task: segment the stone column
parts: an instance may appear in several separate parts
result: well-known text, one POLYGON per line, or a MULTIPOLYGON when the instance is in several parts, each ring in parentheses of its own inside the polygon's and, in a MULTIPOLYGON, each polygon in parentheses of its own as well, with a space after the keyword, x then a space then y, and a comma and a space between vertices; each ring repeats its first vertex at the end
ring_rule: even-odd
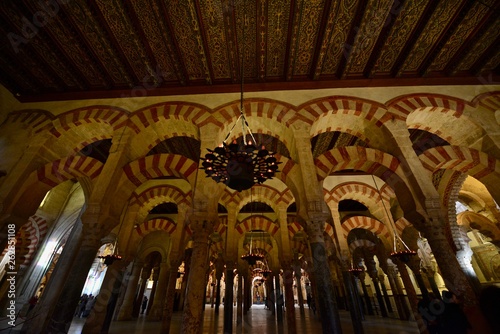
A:
MULTIPOLYGON (((157 321, 161 319, 162 312, 164 308, 166 289, 167 291, 168 280, 169 276, 168 263, 167 261, 163 261, 160 265, 158 279, 157 277, 158 284, 156 292, 154 295, 155 297, 151 304, 152 304, 150 311, 148 313, 148 320, 157 321)), ((149 298, 152 300, 152 297, 149 298)))
POLYGON ((367 307, 367 311, 369 315, 374 315, 374 311, 372 305, 365 282, 365 278, 366 274, 367 273, 363 272, 360 275, 360 281, 364 296, 365 303, 367 307))
POLYGON ((180 293, 179 305, 179 309, 182 310, 184 309, 184 305, 186 296, 187 285, 190 274, 191 261, 192 255, 192 248, 190 248, 185 250, 184 263, 184 275, 182 278, 180 293))
POLYGON ((281 290, 280 277, 279 270, 273 270, 273 272, 275 272, 274 278, 275 282, 275 291, 276 311, 277 321, 280 322, 278 323, 283 322, 283 298, 281 290))
POLYGON ((304 314, 304 303, 302 287, 301 280, 301 268, 299 265, 295 265, 297 266, 294 266, 294 275, 297 288, 297 294, 300 312, 304 314))
POLYGON ((407 320, 407 316, 403 305, 404 300, 401 299, 401 292, 397 284, 397 271, 396 266, 391 262, 393 261, 388 261, 387 272, 388 279, 390 284, 399 317, 402 320, 407 320))
POLYGON ((148 315, 155 300, 156 295, 156 291, 158 283, 159 275, 159 266, 155 266, 152 271, 153 283, 152 289, 150 295, 149 300, 145 314, 148 315))
POLYGON ((224 261, 222 257, 222 254, 219 254, 219 255, 216 262, 216 285, 215 310, 215 314, 219 314, 219 308, 221 300, 221 287, 220 285, 222 276, 224 269, 224 261))
MULTIPOLYGON (((414 257, 409 262, 405 263, 412 272, 416 282, 421 292, 423 298, 426 299, 430 296, 425 285, 424 281, 420 272, 420 261, 419 259, 414 257)), ((399 269, 402 270, 399 267, 399 263, 397 263, 399 269)))
MULTIPOLYGON (((243 280, 242 269, 238 269, 238 273, 237 275, 238 279, 237 296, 237 325, 239 325, 242 323, 243 311, 243 280)), ((249 284, 245 280, 245 285, 249 284)))
POLYGON ((333 285, 330 278, 331 276, 328 264, 326 250, 323 236, 324 226, 327 216, 321 215, 307 222, 307 234, 309 238, 315 280, 317 293, 317 303, 320 314, 323 331, 323 333, 342 333, 339 315, 333 290, 333 285))
POLYGON ((266 283, 268 288, 267 291, 268 291, 267 296, 267 303, 272 315, 276 315, 275 300, 275 295, 273 279, 273 274, 269 273, 268 277, 266 279, 266 283))
POLYGON ((283 277, 285 293, 286 316, 288 331, 288 333, 295 334, 296 332, 295 309, 294 303, 293 284, 294 278, 292 269, 290 264, 286 264, 283 269, 284 269, 283 273, 283 277))
POLYGON ((386 306, 385 306, 383 297, 381 292, 380 289, 378 278, 378 274, 375 261, 374 262, 373 257, 369 258, 365 258, 365 264, 367 268, 367 271, 372 280, 375 290, 377 299, 382 317, 388 317, 386 306))
POLYGON ((144 296, 144 292, 146 288, 148 278, 150 277, 152 268, 150 264, 146 264, 143 268, 141 275, 141 281, 139 289, 139 292, 136 297, 133 307, 132 317, 137 318, 139 315, 141 308, 142 303, 144 296))
POLYGON ((427 329, 425 324, 418 309, 418 300, 416 292, 407 270, 405 264, 399 260, 396 260, 395 263, 397 266, 401 275, 408 297, 413 316, 416 320, 420 333, 425 333, 427 329))
POLYGON ((142 262, 135 261, 133 265, 132 271, 129 278, 128 283, 124 298, 123 303, 118 313, 117 320, 128 320, 132 319, 132 315, 134 302, 141 271, 143 266, 142 262))
MULTIPOLYGON (((392 313, 393 313, 392 305, 388 294, 385 282, 385 274, 382 274, 378 276, 378 281, 380 284, 380 286, 382 289, 383 300, 385 301, 385 305, 387 308, 387 312, 392 313)), ((377 284, 377 289, 378 287, 378 282, 377 284)), ((380 287, 379 290, 380 292, 380 287)))
POLYGON ((171 266, 169 270, 167 288, 165 297, 164 307, 162 315, 162 324, 160 334, 169 334, 174 304, 175 291, 177 279, 178 269, 181 261, 176 259, 171 253, 170 258, 174 257, 175 258, 170 260, 171 266))
POLYGON ((61 293, 58 299, 52 316, 42 328, 42 333, 52 333, 67 332, 73 319, 74 313, 77 305, 89 271, 101 244, 100 240, 102 236, 99 235, 99 230, 96 226, 89 228, 84 224, 84 238, 77 254, 70 273, 61 293))
POLYGON ((449 241, 446 236, 443 215, 439 206, 438 200, 434 205, 426 200, 427 211, 430 217, 429 221, 422 225, 421 229, 431 248, 447 287, 451 291, 464 300, 465 306, 478 306, 478 296, 474 286, 462 269, 452 249, 449 241))
MULTIPOLYGON (((67 281, 80 246, 82 242, 83 230, 83 225, 78 218, 73 227, 69 237, 57 262, 53 272, 43 292, 39 301, 30 314, 35 316, 27 320, 21 329, 21 333, 40 333, 47 319, 49 319, 53 312, 59 297, 63 289, 65 282, 67 281)), ((76 305, 73 311, 75 311, 76 305)))
POLYGON ((89 314, 82 330, 82 334, 107 333, 110 325, 112 316, 114 312, 121 285, 123 281, 126 268, 128 263, 125 261, 115 261, 113 264, 108 266, 102 285, 94 305, 89 314))
MULTIPOLYGON (((346 299, 350 315, 354 333, 359 334, 363 334, 364 330, 362 324, 362 317, 359 311, 356 301, 356 295, 355 288, 353 284, 352 274, 348 270, 348 261, 344 261, 348 257, 344 256, 344 260, 342 264, 342 272, 345 289, 347 297, 346 299)), ((323 331, 324 334, 328 332, 323 331)))
POLYGON ((253 297, 252 292, 252 281, 248 270, 247 268, 246 273, 243 277, 244 277, 243 292, 244 296, 243 297, 243 314, 246 315, 252 304, 253 297))
POLYGON ((229 260, 226 264, 225 292, 224 305, 224 327, 223 325, 224 334, 231 334, 233 325, 233 299, 234 277, 234 272, 233 274, 234 266, 234 262, 229 260))
POLYGON ((203 313, 203 305, 205 297, 205 291, 206 283, 205 279, 208 268, 208 243, 209 235, 212 234, 215 217, 207 217, 207 215, 197 214, 193 214, 190 220, 190 225, 193 232, 192 236, 193 242, 192 255, 190 267, 190 271, 187 284, 188 290, 186 297, 186 301, 183 313, 181 331, 182 333, 191 334, 201 333, 202 329, 203 313))

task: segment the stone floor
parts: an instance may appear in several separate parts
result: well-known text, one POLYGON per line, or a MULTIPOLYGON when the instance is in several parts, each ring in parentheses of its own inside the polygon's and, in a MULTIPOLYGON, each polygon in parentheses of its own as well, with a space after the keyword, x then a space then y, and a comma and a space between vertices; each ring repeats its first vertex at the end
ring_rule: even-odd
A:
MULTIPOLYGON (((251 309, 244 318, 241 325, 236 325, 236 315, 234 314, 233 329, 233 333, 238 334, 248 333, 269 334, 284 334, 288 333, 285 321, 282 326, 278 326, 274 318, 269 310, 265 310, 263 306, 259 305, 253 305, 251 309)), ((416 323, 412 321, 402 321, 394 319, 383 318, 375 316, 368 316, 363 322, 364 334, 408 334, 418 333, 416 323)), ((160 322, 149 322, 145 320, 145 317, 141 316, 136 320, 115 322, 111 324, 109 334, 158 333, 161 326, 160 322)), ((310 333, 318 334, 322 333, 321 326, 318 319, 314 313, 306 307, 304 314, 301 315, 299 308, 295 308, 297 328, 297 333, 310 333)), ((207 307, 204 314, 203 334, 218 334, 223 332, 223 307, 220 308, 218 316, 215 314, 214 309, 207 307)), ((340 315, 343 334, 349 334, 353 332, 349 313, 341 310, 340 315)), ((172 321, 171 334, 179 334, 182 314, 179 312, 174 314, 172 321)), ((81 319, 75 318, 68 333, 71 334, 80 334, 85 319, 81 319)))

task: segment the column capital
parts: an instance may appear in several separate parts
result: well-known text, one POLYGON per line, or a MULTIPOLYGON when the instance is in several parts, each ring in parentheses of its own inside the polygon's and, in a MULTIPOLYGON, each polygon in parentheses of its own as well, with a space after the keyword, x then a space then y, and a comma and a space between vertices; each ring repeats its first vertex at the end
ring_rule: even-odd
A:
POLYGON ((323 236, 325 223, 324 220, 312 220, 306 222, 306 232, 308 236, 311 243, 324 243, 324 238, 323 236))
POLYGON ((208 237, 213 231, 214 226, 217 219, 217 215, 213 214, 204 214, 199 213, 195 214, 192 214, 189 218, 190 223, 190 227, 193 233, 193 241, 203 241, 208 238, 208 237))

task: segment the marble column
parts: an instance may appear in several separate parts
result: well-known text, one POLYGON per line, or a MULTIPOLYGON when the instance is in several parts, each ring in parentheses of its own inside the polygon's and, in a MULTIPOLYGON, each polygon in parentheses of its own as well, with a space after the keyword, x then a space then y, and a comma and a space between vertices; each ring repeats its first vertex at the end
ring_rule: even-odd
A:
POLYGON ((214 217, 207 217, 207 215, 193 214, 190 218, 190 225, 193 232, 192 236, 193 242, 192 255, 190 267, 190 271, 187 284, 188 288, 182 320, 181 332, 187 334, 194 334, 201 333, 203 328, 202 324, 203 320, 203 305, 205 298, 205 288, 207 283, 205 279, 208 268, 208 243, 209 235, 213 232, 214 217))
MULTIPOLYGON (((409 262, 405 263, 412 272, 416 282, 421 292, 423 298, 426 299, 430 296, 425 285, 425 283, 422 276, 420 272, 420 260, 417 256, 417 258, 411 258, 409 262)), ((399 269, 399 263, 397 263, 398 267, 399 269)))
MULTIPOLYGON (((398 269, 397 265, 395 263, 395 269, 396 274, 394 277, 396 286, 398 293, 402 306, 405 316, 405 320, 408 320, 410 317, 410 311, 405 293, 403 290, 403 286, 401 282, 401 279, 399 275, 401 273, 398 269)), ((406 266, 405 269, 406 274, 407 274, 406 270, 406 266)))
POLYGON ((283 277, 285 293, 286 316, 286 320, 288 329, 288 333, 294 334, 298 331, 296 330, 295 311, 294 300, 293 285, 294 277, 293 272, 291 266, 288 264, 284 266, 283 277))
POLYGON ((157 266, 153 268, 152 273, 153 284, 150 295, 149 300, 145 314, 148 315, 154 302, 156 298, 156 290, 158 285, 159 273, 159 266, 157 266))
POLYGON ((243 291, 243 314, 246 315, 252 304, 252 298, 253 300, 252 291, 252 282, 247 268, 246 273, 244 276, 243 291))
POLYGON ((364 272, 360 274, 360 281, 363 292, 365 303, 367 307, 367 311, 369 315, 374 315, 374 312, 369 294, 365 283, 365 279, 366 273, 364 272))
POLYGON ((429 211, 436 211, 428 209, 429 214, 436 217, 423 224, 421 229, 431 248, 440 270, 446 285, 448 289, 464 300, 465 306, 478 306, 478 296, 475 287, 464 272, 461 267, 454 253, 446 236, 445 231, 444 223, 441 223, 442 218, 437 214, 433 214, 429 211))
POLYGON ((150 264, 146 264, 143 268, 141 275, 141 281, 138 294, 137 295, 134 302, 132 315, 133 319, 138 317, 141 310, 141 306, 143 301, 145 289, 146 289, 147 282, 151 274, 151 272, 152 268, 150 264))
POLYGON ((233 302, 234 274, 233 269, 234 271, 234 262, 229 260, 226 264, 225 286, 224 309, 224 324, 223 328, 224 334, 231 334, 233 325, 233 302))
POLYGON ((392 293, 396 306, 398 313, 399 318, 402 320, 406 320, 406 315, 404 310, 403 307, 400 293, 396 284, 397 273, 394 265, 388 265, 387 268, 387 273, 389 283, 391 287, 392 293))
POLYGON ((181 260, 170 260, 170 266, 168 277, 168 281, 165 298, 164 306, 162 314, 162 324, 160 334, 169 334, 170 330, 171 321, 173 313, 176 286, 178 270, 181 260))
MULTIPOLYGON (((148 313, 148 320, 155 321, 161 320, 161 317, 164 306, 165 300, 165 296, 167 288, 169 275, 168 265, 168 261, 163 261, 159 267, 159 273, 157 281, 158 283, 157 288, 154 299, 151 304, 152 304, 150 311, 148 313)), ((149 298, 152 300, 152 297, 149 298)))
POLYGON ((179 310, 183 310, 186 296, 187 286, 188 280, 190 275, 190 271, 192 254, 193 249, 191 248, 185 250, 184 261, 184 274, 182 278, 180 293, 179 306, 178 304, 179 310))
POLYGON ((269 273, 268 277, 266 279, 266 283, 268 288, 267 299, 267 303, 272 315, 276 315, 275 300, 276 302, 275 295, 273 277, 272 273, 269 273))
POLYGON ((273 272, 275 272, 274 278, 275 282, 275 291, 276 311, 276 315, 278 323, 283 322, 283 300, 284 299, 281 291, 280 276, 279 271, 277 270, 273 270, 273 272))
POLYGON ((431 289, 437 298, 441 298, 441 294, 438 286, 436 282, 435 277, 436 272, 434 271, 429 270, 426 272, 426 276, 430 285, 431 289))
POLYGON ((128 320, 132 319, 132 315, 135 299, 136 293, 141 271, 144 264, 136 260, 133 264, 132 271, 129 278, 123 302, 120 308, 118 313, 117 320, 128 320))
MULTIPOLYGON (((380 282, 380 286, 382 289, 382 294, 384 297, 385 305, 387 308, 387 312, 391 313, 395 311, 392 310, 392 306, 391 301, 387 292, 387 288, 385 285, 385 276, 383 273, 382 275, 378 275, 378 278, 377 289, 380 282)), ((380 287, 379 290, 380 292, 380 287)))
POLYGON ((374 261, 373 257, 370 258, 366 257, 364 262, 367 268, 367 272, 372 280, 375 290, 377 299, 382 317, 388 317, 388 315, 386 307, 380 288, 378 278, 378 272, 375 261, 374 261))
POLYGON ((224 268, 224 261, 222 257, 222 254, 219 254, 219 255, 216 262, 216 287, 215 308, 215 314, 219 314, 219 308, 221 301, 221 279, 223 274, 224 268))
POLYGON ((307 222, 307 234, 309 238, 317 295, 316 300, 320 315, 323 331, 323 333, 342 333, 340 322, 340 318, 333 290, 333 284, 331 280, 331 274, 329 269, 325 244, 323 237, 324 223, 327 217, 321 217, 307 222))
POLYGON ((395 263, 397 266, 401 275, 408 297, 412 313, 417 323, 420 333, 425 333, 427 329, 426 326, 418 309, 418 298, 414 287, 409 275, 405 264, 399 260, 396 260, 395 263))
POLYGON ((297 294, 300 312, 303 313, 304 313, 304 303, 302 287, 301 280, 301 270, 300 266, 295 266, 294 269, 294 275, 297 288, 297 294))
MULTIPOLYGON (((355 288, 353 284, 352 274, 348 270, 348 263, 344 261, 342 268, 342 272, 345 289, 347 297, 346 299, 350 315, 353 328, 353 332, 357 334, 363 334, 364 332, 362 322, 362 318, 358 308, 356 304, 356 295, 355 288)), ((325 334, 327 333, 323 331, 325 334)))
POLYGON ((108 266, 102 285, 94 305, 89 314, 82 329, 82 334, 107 333, 110 325, 112 316, 114 312, 120 289, 123 281, 126 268, 128 263, 125 261, 115 261, 113 264, 108 266))
MULTIPOLYGON (((46 320, 49 319, 56 306, 57 301, 70 274, 75 258, 82 243, 83 233, 83 225, 79 218, 75 223, 70 233, 69 237, 57 262, 53 272, 43 292, 39 301, 35 307, 31 312, 31 315, 37 315, 25 321, 20 333, 41 333, 41 329, 44 328, 46 320)), ((75 311, 76 305, 73 311, 75 311)))
POLYGON ((100 240, 102 236, 98 235, 98 228, 91 228, 87 229, 84 225, 84 238, 77 254, 70 273, 56 304, 52 317, 48 320, 42 331, 44 333, 52 333, 67 332, 72 322, 75 310, 90 269, 96 257, 96 255, 101 244, 100 240))
MULTIPOLYGON (((242 270, 238 269, 238 273, 237 275, 238 279, 237 296, 237 325, 239 325, 242 323, 243 311, 243 279, 242 270)), ((246 286, 247 282, 245 282, 246 286)))

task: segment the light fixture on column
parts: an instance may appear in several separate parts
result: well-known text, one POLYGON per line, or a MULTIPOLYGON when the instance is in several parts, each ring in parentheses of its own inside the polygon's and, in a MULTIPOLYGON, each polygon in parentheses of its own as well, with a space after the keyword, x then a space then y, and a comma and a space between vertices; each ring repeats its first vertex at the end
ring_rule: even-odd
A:
POLYGON ((260 261, 264 259, 264 255, 253 245, 254 241, 253 239, 254 234, 253 225, 254 220, 253 215, 253 204, 254 206, 253 198, 253 194, 251 190, 250 192, 250 203, 249 201, 250 209, 250 230, 249 228, 250 237, 249 248, 247 253, 241 256, 241 259, 247 262, 250 266, 255 265, 260 259, 260 261))
MULTIPOLYGON (((239 191, 249 189, 255 184, 261 184, 267 180, 272 179, 278 170, 278 163, 273 153, 269 152, 264 145, 259 145, 256 141, 249 126, 244 113, 243 82, 244 84, 244 62, 243 62, 245 38, 245 22, 242 22, 242 28, 241 67, 240 73, 241 81, 240 115, 236 122, 226 136, 223 142, 216 149, 206 149, 209 151, 202 160, 203 161, 201 169, 205 170, 206 175, 218 183, 221 182, 225 184, 230 188, 239 191), (242 139, 239 143, 235 140, 229 144, 226 143, 235 127, 241 121, 242 130, 242 139), (252 140, 247 140, 248 136, 252 140)), ((244 15, 246 15, 246 10, 244 10, 244 15)))
POLYGON ((259 261, 263 260, 265 256, 257 249, 253 245, 253 233, 254 233, 251 229, 250 234, 251 232, 250 236, 249 249, 247 253, 241 256, 241 259, 245 261, 250 265, 254 265, 259 261))
POLYGON ((372 179, 375 186, 378 192, 380 200, 384 209, 385 214, 389 224, 389 228, 392 232, 393 236, 393 250, 390 254, 391 258, 398 259, 405 263, 409 262, 411 256, 416 256, 417 252, 410 249, 397 233, 396 227, 393 224, 393 222, 388 213, 387 209, 383 200, 381 192, 372 173, 372 179))
POLYGON ((122 228, 123 220, 122 220, 120 224, 119 229, 116 236, 113 247, 113 252, 104 256, 98 256, 98 257, 103 263, 105 265, 109 267, 111 265, 116 261, 118 261, 122 259, 122 258, 123 257, 118 254, 118 248, 117 244, 118 240, 118 237, 122 228))

